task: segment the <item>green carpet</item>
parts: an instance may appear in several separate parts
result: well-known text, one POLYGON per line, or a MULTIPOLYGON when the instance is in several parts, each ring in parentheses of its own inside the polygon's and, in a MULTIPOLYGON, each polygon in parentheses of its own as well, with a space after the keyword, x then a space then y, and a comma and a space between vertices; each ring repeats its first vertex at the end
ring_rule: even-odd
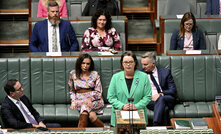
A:
POLYGON ((29 34, 28 36, 29 31, 28 22, 26 21, 0 21, 0 40, 29 40, 29 34))
POLYGON ((28 0, 0 0, 0 9, 28 9, 28 0))
POLYGON ((123 7, 126 8, 130 8, 143 7, 147 7, 148 5, 148 0, 123 0, 123 7))
POLYGON ((129 20, 128 23, 128 38, 151 38, 155 37, 153 35, 153 28, 151 23, 150 20, 144 19, 146 20, 138 19, 136 20, 129 20))

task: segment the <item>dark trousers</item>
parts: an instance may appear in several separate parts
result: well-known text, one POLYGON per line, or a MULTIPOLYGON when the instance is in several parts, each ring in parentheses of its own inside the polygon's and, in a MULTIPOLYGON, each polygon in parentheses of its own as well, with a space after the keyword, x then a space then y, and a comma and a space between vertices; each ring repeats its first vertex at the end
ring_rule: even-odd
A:
POLYGON ((174 97, 169 95, 163 95, 165 96, 161 96, 155 101, 150 101, 148 105, 147 104, 147 108, 153 111, 154 111, 153 123, 159 125, 170 125, 169 122, 170 124, 169 117, 169 110, 173 108, 176 102, 174 97))

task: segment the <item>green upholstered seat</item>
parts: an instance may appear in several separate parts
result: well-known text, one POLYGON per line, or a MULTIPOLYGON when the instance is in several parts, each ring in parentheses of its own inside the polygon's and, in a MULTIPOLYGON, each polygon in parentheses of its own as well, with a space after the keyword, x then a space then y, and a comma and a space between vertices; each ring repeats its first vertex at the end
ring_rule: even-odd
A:
MULTIPOLYGON (((0 99, 0 104, 6 95, 3 88, 5 81, 12 78, 16 78, 23 84, 24 92, 30 99, 37 110, 48 122, 58 122, 70 126, 76 126, 79 118, 79 111, 70 109, 70 103, 68 81, 69 73, 74 67, 77 57, 61 57, 59 58, 0 58, 0 92, 1 90, 0 99)), ((177 88, 177 95, 182 102, 188 102, 190 106, 186 107, 182 104, 177 104, 174 109, 170 111, 170 117, 203 117, 212 116, 212 111, 211 104, 214 103, 215 96, 221 95, 221 64, 219 60, 221 56, 209 55, 205 56, 157 56, 157 66, 170 68, 177 88)), ((110 122, 111 110, 111 106, 108 102, 107 97, 108 87, 113 74, 120 71, 120 57, 93 57, 95 64, 95 69, 101 77, 103 92, 103 96, 105 104, 104 113, 97 116, 105 122, 110 122)), ((148 117, 151 121, 153 117, 153 111, 148 111, 148 117)), ((139 62, 140 64, 140 57, 138 57, 139 62)))

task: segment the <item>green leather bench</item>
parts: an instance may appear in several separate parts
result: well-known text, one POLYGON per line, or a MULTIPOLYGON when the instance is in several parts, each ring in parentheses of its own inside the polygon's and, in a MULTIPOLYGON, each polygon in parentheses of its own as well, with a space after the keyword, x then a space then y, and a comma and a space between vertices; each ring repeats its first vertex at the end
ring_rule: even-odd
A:
MULTIPOLYGON (((4 83, 8 79, 14 78, 19 80, 23 84, 24 92, 30 99, 37 110, 48 122, 58 122, 65 126, 76 126, 79 116, 78 111, 69 109, 70 104, 68 82, 69 73, 74 67, 77 57, 62 57, 60 58, 0 58, 0 92, 1 90, 0 99, 0 104, 6 95, 3 88, 4 83)), ((182 102, 187 102, 191 105, 185 108, 183 104, 177 104, 174 109, 170 111, 170 117, 206 117, 212 116, 212 111, 211 104, 214 103, 215 96, 221 95, 221 64, 218 56, 209 55, 207 56, 161 56, 157 57, 157 65, 171 69, 177 88, 178 96, 182 102)), ((98 116, 105 122, 110 122, 111 110, 111 106, 107 100, 107 91, 112 75, 120 70, 120 57, 93 57, 95 64, 95 69, 100 73, 103 90, 103 96, 105 103, 104 114, 98 116)), ((148 117, 151 121, 153 117, 153 112, 148 110, 148 117)), ((138 57, 138 58, 140 62, 140 57, 138 57)))

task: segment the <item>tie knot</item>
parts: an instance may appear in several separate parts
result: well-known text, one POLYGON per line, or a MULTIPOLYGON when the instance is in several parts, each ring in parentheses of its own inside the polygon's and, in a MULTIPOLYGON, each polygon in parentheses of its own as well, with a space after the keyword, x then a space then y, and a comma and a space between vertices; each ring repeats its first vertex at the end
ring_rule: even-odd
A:
POLYGON ((151 72, 147 72, 147 74, 153 74, 152 70, 151 72))

